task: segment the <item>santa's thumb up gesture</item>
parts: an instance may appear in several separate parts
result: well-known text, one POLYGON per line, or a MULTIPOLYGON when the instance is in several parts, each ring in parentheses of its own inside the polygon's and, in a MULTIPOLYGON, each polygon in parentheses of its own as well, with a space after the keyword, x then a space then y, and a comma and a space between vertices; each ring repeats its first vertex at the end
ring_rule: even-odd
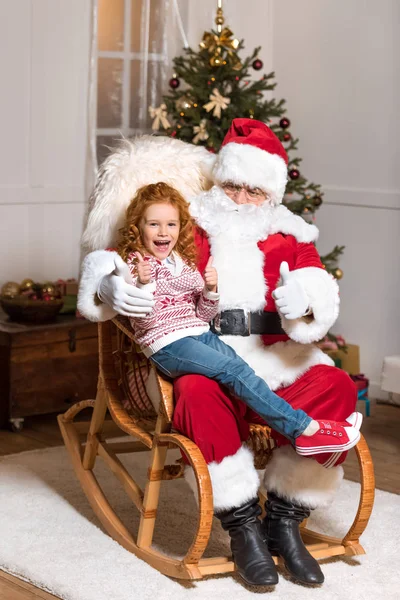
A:
POLYGON ((280 266, 281 285, 272 292, 272 296, 279 311, 286 319, 291 320, 299 318, 309 313, 310 301, 301 283, 293 276, 289 269, 288 263, 284 261, 280 266))
POLYGON ((216 270, 213 266, 213 257, 210 257, 205 268, 204 274, 203 276, 207 290, 213 292, 217 292, 218 279, 218 275, 216 270))

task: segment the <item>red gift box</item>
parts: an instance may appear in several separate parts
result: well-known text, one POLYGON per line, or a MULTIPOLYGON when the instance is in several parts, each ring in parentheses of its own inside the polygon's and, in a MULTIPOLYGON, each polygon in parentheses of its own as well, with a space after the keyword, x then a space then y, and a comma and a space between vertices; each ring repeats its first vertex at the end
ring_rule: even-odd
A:
POLYGON ((355 375, 350 375, 351 378, 354 382, 358 390, 361 390, 368 389, 369 385, 369 379, 364 376, 366 375, 362 374, 359 374, 355 375))
POLYGON ((68 280, 58 279, 55 283, 56 287, 60 290, 62 296, 71 295, 77 295, 78 293, 78 284, 77 280, 73 278, 66 279, 68 280))

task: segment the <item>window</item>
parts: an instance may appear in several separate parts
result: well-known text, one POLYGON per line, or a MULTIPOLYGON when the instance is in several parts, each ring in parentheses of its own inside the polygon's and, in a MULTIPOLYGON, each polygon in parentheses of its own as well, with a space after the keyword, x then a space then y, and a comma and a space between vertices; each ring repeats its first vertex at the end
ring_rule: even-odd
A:
POLYGON ((160 104, 167 77, 170 77, 167 54, 167 38, 170 33, 167 20, 170 8, 168 0, 98 0, 97 37, 97 123, 96 128, 97 158, 99 165, 109 153, 110 148, 121 135, 128 137, 141 132, 151 132, 151 120, 147 109, 151 105, 156 106, 160 104))

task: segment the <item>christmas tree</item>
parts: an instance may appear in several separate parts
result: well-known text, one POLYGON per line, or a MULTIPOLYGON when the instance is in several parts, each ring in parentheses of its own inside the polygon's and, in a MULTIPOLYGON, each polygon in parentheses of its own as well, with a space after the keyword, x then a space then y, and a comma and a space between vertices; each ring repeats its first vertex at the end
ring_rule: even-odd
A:
MULTIPOLYGON (((284 145, 289 157, 288 170, 289 177, 284 202, 288 209, 309 221, 314 220, 315 210, 323 203, 323 194, 319 185, 308 181, 300 170, 301 159, 295 154, 299 140, 292 135, 290 119, 286 115, 285 100, 267 99, 264 94, 275 89, 276 85, 274 72, 253 78, 264 66, 258 55, 261 47, 256 48, 251 55, 244 59, 239 55, 244 46, 243 41, 237 40, 230 29, 223 26, 222 2, 219 0, 216 20, 217 30, 204 33, 199 50, 185 49, 184 54, 173 59, 174 73, 169 82, 171 91, 163 97, 163 102, 159 108, 149 107, 154 130, 164 130, 164 134, 192 143, 204 146, 212 152, 217 152, 233 119, 239 117, 253 118, 267 123, 284 145)), ((343 246, 336 246, 329 254, 320 258, 327 270, 340 280, 343 273, 337 266, 337 261, 343 250, 343 246)))

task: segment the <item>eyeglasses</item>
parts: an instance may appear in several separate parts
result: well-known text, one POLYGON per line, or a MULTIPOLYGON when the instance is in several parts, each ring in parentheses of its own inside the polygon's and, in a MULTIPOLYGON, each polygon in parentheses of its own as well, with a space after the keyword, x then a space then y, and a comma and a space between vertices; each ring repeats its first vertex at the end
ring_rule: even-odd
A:
POLYGON ((226 182, 222 184, 222 187, 228 195, 236 196, 238 194, 243 190, 245 194, 248 199, 257 200, 263 200, 267 198, 267 193, 260 188, 250 188, 246 186, 237 185, 231 182, 226 182))

